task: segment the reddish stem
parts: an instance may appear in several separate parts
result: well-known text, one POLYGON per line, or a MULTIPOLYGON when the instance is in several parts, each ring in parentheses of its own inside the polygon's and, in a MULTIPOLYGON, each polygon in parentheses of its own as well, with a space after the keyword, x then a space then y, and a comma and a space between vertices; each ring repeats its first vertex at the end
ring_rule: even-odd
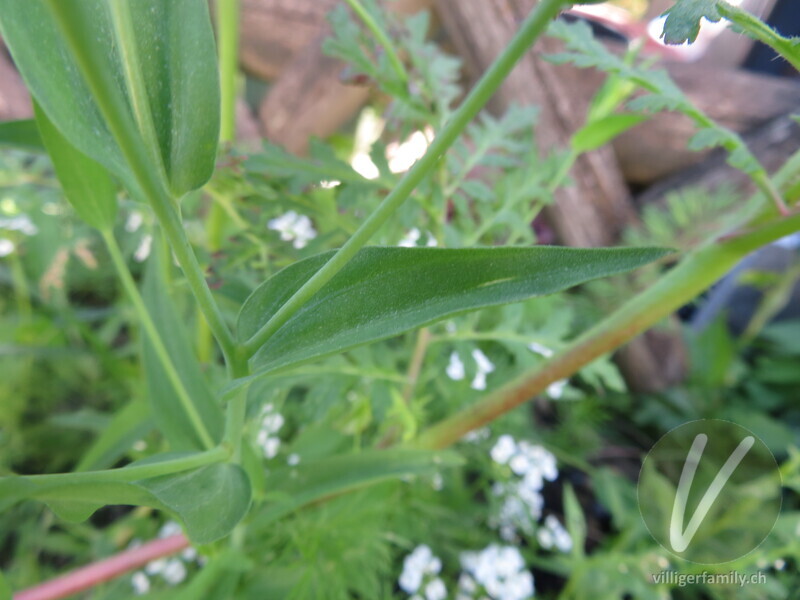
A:
POLYGON ((99 561, 13 595, 13 600, 58 600, 88 589, 140 567, 154 560, 174 554, 188 547, 190 542, 183 534, 155 540, 122 552, 107 559, 99 561))

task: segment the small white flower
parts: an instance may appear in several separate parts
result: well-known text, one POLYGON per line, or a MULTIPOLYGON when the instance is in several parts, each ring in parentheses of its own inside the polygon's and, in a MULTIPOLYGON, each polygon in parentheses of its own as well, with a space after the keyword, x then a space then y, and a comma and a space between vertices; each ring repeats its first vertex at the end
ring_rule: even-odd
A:
POLYGON ((287 458, 287 464, 290 466, 296 466, 300 463, 301 459, 301 458, 298 454, 294 453, 290 454, 287 458))
POLYGON ((10 255, 15 249, 15 244, 11 240, 4 238, 0 238, 0 257, 4 257, 10 255))
POLYGON ((198 555, 197 551, 194 547, 190 546, 181 552, 181 558, 187 562, 191 562, 197 559, 198 555))
POLYGON ((145 566, 145 570, 146 574, 151 575, 156 575, 162 573, 166 565, 166 559, 162 558, 152 561, 145 566))
POLYGON ((277 433, 281 429, 284 424, 284 417, 278 413, 271 414, 265 415, 262 419, 261 428, 271 434, 277 433))
POLYGON ((167 562, 161 574, 162 576, 167 583, 171 585, 176 585, 182 582, 186 577, 187 571, 185 566, 180 559, 172 559, 167 562))
POLYGON ((424 591, 426 600, 445 600, 447 597, 447 590, 442 580, 438 578, 435 578, 428 583, 425 587, 425 591, 424 591))
POLYGON ((551 349, 544 345, 537 342, 533 342, 528 345, 528 347, 531 351, 540 355, 546 358, 552 357, 554 353, 551 349))
POLYGON ((267 437, 263 439, 259 436, 259 444, 261 447, 264 455, 266 459, 272 459, 276 457, 279 451, 280 445, 280 440, 276 438, 267 437))
POLYGON ((462 439, 466 442, 471 443, 477 443, 484 440, 488 439, 491 433, 488 427, 483 427, 483 428, 471 431, 464 435, 462 439))
POLYGON ((471 387, 476 390, 486 390, 486 376, 495 370, 495 366, 481 350, 476 349, 472 351, 472 356, 477 365, 477 372, 471 384, 471 387))
POLYGON ((512 457, 517 453, 517 445, 513 437, 507 434, 505 434, 500 436, 490 452, 492 459, 499 464, 507 464, 512 457))
POLYGON ((125 231, 129 233, 134 233, 142 226, 143 222, 143 216, 141 212, 136 211, 132 211, 129 215, 126 221, 125 226, 125 231))
MULTIPOLYGON (((482 586, 489 595, 495 600, 527 600, 534 595, 533 575, 526 569, 524 561, 517 547, 507 546, 502 547, 492 544, 480 553, 471 552, 463 553, 461 557, 462 566, 474 580, 477 585, 482 586)), ((462 577, 459 584, 461 594, 466 597, 470 593, 466 579, 462 577), (465 585, 462 586, 462 579, 465 585)))
POLYGON ((378 168, 367 153, 361 152, 352 157, 351 164, 352 168, 363 177, 366 179, 373 180, 381 176, 378 168))
POLYGON ((173 521, 167 521, 160 529, 158 533, 158 538, 166 538, 178 534, 182 532, 182 528, 177 522, 173 521))
POLYGON ((557 381, 549 385, 546 392, 549 397, 553 399, 559 399, 563 395, 563 391, 567 383, 567 379, 557 381))
POLYGON ((408 231, 398 244, 399 247, 416 247, 417 243, 421 236, 421 231, 417 228, 413 228, 408 231))
POLYGON ((32 236, 38 234, 38 228, 27 215, 21 214, 13 217, 5 218, 0 218, 0 229, 11 231, 17 231, 27 236, 32 236))
POLYGON ((150 589, 150 581, 146 574, 140 571, 137 571, 132 575, 131 580, 131 584, 133 588, 136 595, 142 595, 148 593, 150 589))
POLYGON ((548 515, 545 519, 544 525, 537 531, 537 538, 541 546, 546 549, 550 549, 554 547, 564 553, 569 552, 572 548, 573 543, 569 534, 556 517, 552 515, 548 515))
POLYGON ((399 586, 408 594, 414 594, 420 590, 426 577, 430 577, 438 575, 441 570, 442 565, 440 559, 432 554, 431 548, 426 545, 420 545, 410 554, 404 560, 403 570, 398 581, 399 586))
POLYGON ((308 217, 304 215, 300 215, 294 211, 289 211, 280 217, 273 219, 268 222, 269 229, 279 232, 280 236, 283 241, 292 241, 295 248, 300 249, 304 248, 308 242, 316 237, 317 233, 308 217))
POLYGON ((433 489, 436 491, 441 491, 444 486, 443 476, 439 473, 435 473, 432 478, 431 484, 433 489))
POLYGON ((134 253, 134 259, 140 263, 145 261, 149 256, 151 252, 153 239, 152 235, 146 234, 141 240, 139 245, 134 253))
POLYGON ((465 367, 457 352, 453 351, 451 354, 449 363, 446 369, 446 373, 450 379, 457 381, 463 380, 465 376, 465 367))

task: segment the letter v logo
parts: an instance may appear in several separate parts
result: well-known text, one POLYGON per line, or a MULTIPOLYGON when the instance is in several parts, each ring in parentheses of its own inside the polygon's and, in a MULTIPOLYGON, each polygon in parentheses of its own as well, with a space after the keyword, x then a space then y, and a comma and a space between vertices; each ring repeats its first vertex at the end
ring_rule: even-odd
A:
POLYGON ((702 497, 689 521, 688 525, 683 529, 688 499, 693 480, 708 440, 708 436, 701 433, 695 437, 683 467, 674 501, 669 530, 669 540, 673 550, 680 553, 686 550, 725 485, 742 460, 752 447, 755 441, 754 436, 748 436, 743 439, 730 455, 702 497))

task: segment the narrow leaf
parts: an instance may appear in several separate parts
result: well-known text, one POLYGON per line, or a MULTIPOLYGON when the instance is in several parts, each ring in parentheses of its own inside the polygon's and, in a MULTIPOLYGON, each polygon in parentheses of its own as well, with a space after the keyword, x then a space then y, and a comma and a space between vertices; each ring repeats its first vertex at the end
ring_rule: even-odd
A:
POLYGON ((79 151, 61 134, 38 105, 34 102, 36 121, 43 141, 67 199, 81 218, 91 226, 104 231, 113 228, 117 213, 117 187, 108 171, 100 164, 79 151))
MULTIPOLYGON (((413 330, 449 316, 481 308, 509 303, 558 292, 593 279, 626 272, 669 254, 669 250, 646 248, 581 249, 537 246, 475 249, 387 248, 376 247, 364 249, 281 328, 277 331, 252 359, 254 371, 269 372, 413 330)), ((324 253, 296 263, 276 274, 256 290, 245 303, 239 316, 238 331, 241 340, 247 340, 259 330, 289 297, 329 260, 333 253, 324 253)))
POLYGON ((35 100, 71 144, 118 176, 130 188, 135 187, 129 164, 99 106, 113 106, 127 129, 138 133, 138 139, 128 140, 129 144, 146 144, 167 189, 177 197, 204 184, 213 171, 219 129, 219 90, 214 41, 206 0, 58 0, 58 5, 50 0, 0 0, 0 31, 35 100), (94 97, 86 81, 87 71, 103 82, 102 98, 94 97), (90 60, 88 65, 77 59, 74 46, 67 42, 67 32, 90 60))
POLYGON ((443 469, 460 466, 464 461, 453 451, 436 452, 403 449, 401 450, 369 451, 351 455, 340 455, 322 459, 301 462, 298 466, 284 469, 271 476, 268 481, 271 488, 276 491, 273 497, 259 513, 253 524, 255 528, 267 526, 282 517, 305 505, 348 491, 365 487, 389 480, 407 476, 436 474, 443 469))
POLYGON ((571 485, 567 484, 564 488, 564 511, 567 530, 572 540, 572 554, 574 558, 579 559, 584 556, 584 550, 586 539, 587 526, 584 514, 578 499, 571 485))
MULTIPOLYGON (((164 273, 165 267, 162 252, 154 250, 148 263, 142 292, 145 304, 157 329, 162 335, 164 345, 183 385, 203 424, 213 441, 217 442, 221 439, 223 418, 222 410, 211 392, 195 355, 187 332, 168 293, 169 286, 164 273)), ((180 399, 162 361, 152 343, 145 337, 143 344, 143 362, 152 415, 159 429, 167 438, 173 450, 201 450, 206 448, 187 414, 186 408, 180 399)))
POLYGON ((646 115, 622 114, 612 114, 596 121, 590 122, 573 135, 571 143, 573 150, 578 153, 588 152, 603 146, 618 136, 647 119, 646 115))
POLYGON ((137 441, 146 436, 154 427, 150 409, 146 402, 137 400, 129 403, 114 415, 109 424, 92 444, 75 468, 75 471, 99 470, 112 467, 133 445, 137 441))
POLYGON ((36 152, 44 152, 45 150, 35 119, 25 119, 27 120, 8 121, 0 123, 0 145, 10 146, 19 149, 36 152))

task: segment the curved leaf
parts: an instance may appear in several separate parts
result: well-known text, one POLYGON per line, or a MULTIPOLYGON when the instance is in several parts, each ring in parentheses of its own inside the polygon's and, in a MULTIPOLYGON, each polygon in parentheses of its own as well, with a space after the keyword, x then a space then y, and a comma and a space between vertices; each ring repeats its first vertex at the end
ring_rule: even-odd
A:
POLYGON ((41 152, 45 151, 35 119, 26 119, 24 120, 8 121, 0 123, 0 145, 4 145, 19 149, 36 152, 41 152))
POLYGON ((92 58, 92 71, 105 82, 103 93, 134 125, 141 138, 136 142, 145 144, 166 188, 176 197, 205 184, 213 170, 219 127, 219 88, 213 34, 206 0, 59 0, 58 8, 49 0, 0 0, 0 30, 32 94, 56 127, 71 144, 118 176, 130 188, 135 188, 129 166, 84 78, 83 66, 67 40, 67 32, 92 58))
MULTIPOLYGON (((629 271, 666 255, 670 250, 646 248, 583 249, 538 246, 525 247, 458 249, 372 247, 363 250, 267 341, 252 359, 254 371, 269 372, 406 332, 459 313, 555 293, 590 280, 629 271)), ((243 341, 254 335, 269 319, 334 253, 329 252, 296 263, 279 272, 262 285, 248 298, 239 315, 238 334, 243 341)))
POLYGON ((79 151, 65 139, 37 104, 33 102, 40 134, 67 199, 80 217, 91 226, 101 230, 109 230, 113 227, 117 213, 117 186, 108 171, 100 164, 79 151))
POLYGON ((60 517, 73 522, 84 521, 103 505, 141 505, 169 511, 182 522, 190 539, 197 544, 210 543, 228 534, 248 511, 251 497, 250 484, 244 471, 236 464, 218 463, 190 471, 131 482, 120 482, 103 480, 91 481, 84 477, 78 481, 68 475, 51 478, 17 476, 0 478, 0 503, 3 507, 24 499, 37 499, 47 504, 60 517))

